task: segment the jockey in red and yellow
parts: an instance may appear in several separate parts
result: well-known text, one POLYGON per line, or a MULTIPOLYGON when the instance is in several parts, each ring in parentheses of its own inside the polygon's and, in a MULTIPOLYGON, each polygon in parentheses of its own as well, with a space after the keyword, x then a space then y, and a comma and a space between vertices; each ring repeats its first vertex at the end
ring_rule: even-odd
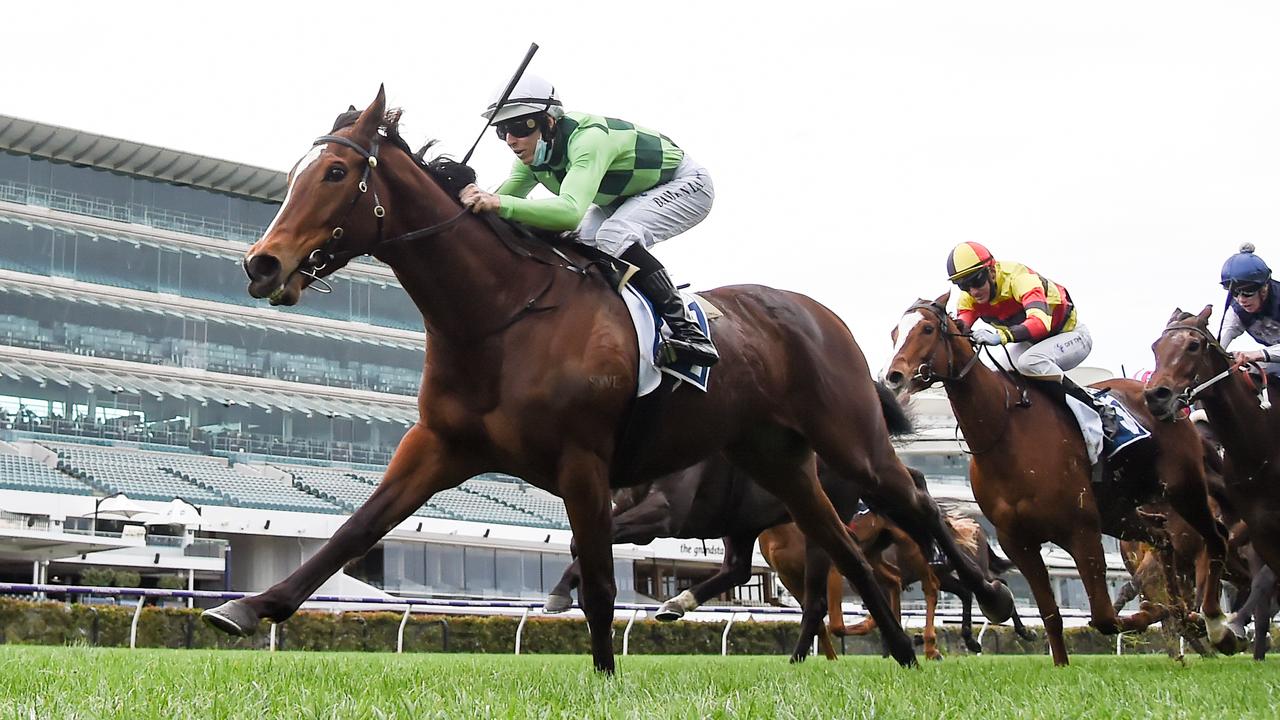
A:
MULTIPOLYGON (((1066 393, 1089 407, 1100 409, 1093 397, 1066 376, 1065 372, 1080 365, 1093 348, 1089 330, 1079 322, 1076 309, 1066 289, 1021 264, 996 260, 985 247, 975 242, 963 242, 954 247, 947 259, 948 278, 962 290, 957 307, 958 316, 970 329, 978 319, 990 326, 972 329, 973 342, 980 345, 1003 345, 1005 351, 990 354, 998 364, 1033 379, 1059 382, 1066 393)), ((1100 412, 1105 426, 1110 420, 1108 409, 1100 412)))

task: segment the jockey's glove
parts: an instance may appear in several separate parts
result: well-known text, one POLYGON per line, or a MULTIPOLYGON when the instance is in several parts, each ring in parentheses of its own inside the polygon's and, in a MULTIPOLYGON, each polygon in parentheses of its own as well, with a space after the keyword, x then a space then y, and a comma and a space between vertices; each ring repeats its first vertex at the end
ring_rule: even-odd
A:
POLYGON ((972 331, 972 339, 975 344, 982 345, 1002 345, 1002 338, 1000 334, 989 328, 978 328, 972 331))

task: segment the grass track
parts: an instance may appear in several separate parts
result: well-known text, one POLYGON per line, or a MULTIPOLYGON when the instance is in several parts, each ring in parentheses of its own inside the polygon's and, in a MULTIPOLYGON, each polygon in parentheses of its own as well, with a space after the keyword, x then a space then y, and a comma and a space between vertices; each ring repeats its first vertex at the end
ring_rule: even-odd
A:
POLYGON ((1118 718, 1141 717, 1275 717, 1280 714, 1280 661, 1255 663, 1245 658, 1193 659, 1182 667, 1162 656, 1076 656, 1068 668, 1053 669, 1046 657, 963 657, 908 672, 880 658, 848 657, 834 663, 812 660, 793 668, 782 657, 620 657, 620 676, 610 680, 595 675, 586 656, 505 656, 425 654, 281 653, 0 646, 0 718, 116 718, 134 720, 189 718, 522 718, 597 717, 640 718, 985 717, 1118 718))

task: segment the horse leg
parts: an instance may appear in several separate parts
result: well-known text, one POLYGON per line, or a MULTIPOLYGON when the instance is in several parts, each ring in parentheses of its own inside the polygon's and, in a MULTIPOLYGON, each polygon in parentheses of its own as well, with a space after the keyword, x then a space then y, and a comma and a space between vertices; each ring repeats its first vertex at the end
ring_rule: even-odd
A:
MULTIPOLYGON (((1188 471, 1178 472, 1179 468, 1161 468, 1160 477, 1165 480, 1169 502, 1173 508, 1201 537, 1209 559, 1207 572, 1203 586, 1198 588, 1196 603, 1203 613, 1210 643, 1226 654, 1233 654, 1237 651, 1238 639, 1227 624, 1220 604, 1222 571, 1226 565, 1227 545, 1209 505, 1200 456, 1188 471)), ((1178 578, 1172 575, 1169 579, 1171 592, 1178 578)))
POLYGON ((931 570, 926 570, 921 580, 922 587, 926 601, 926 619, 923 633, 926 658, 933 660, 942 660, 943 656, 937 647, 937 640, 935 622, 935 615, 939 592, 939 582, 935 573, 931 570))
POLYGON ((1128 579, 1119 589, 1115 599, 1112 604, 1114 611, 1118 613, 1121 609, 1131 601, 1138 596, 1138 588, 1132 579, 1128 579))
POLYGON ((1277 580, 1276 573, 1264 564, 1257 575, 1262 581, 1256 590, 1261 594, 1253 609, 1254 630, 1253 659, 1257 661, 1263 661, 1267 651, 1271 627, 1271 619, 1275 609, 1274 603, 1276 594, 1277 580))
MULTIPOLYGON (((667 537, 670 533, 670 509, 664 494, 657 492, 646 495, 642 501, 613 516, 613 527, 611 544, 647 544, 659 537, 667 537)), ((576 559, 565 571, 560 582, 549 593, 543 611, 552 614, 567 611, 572 605, 571 590, 578 587, 581 581, 580 560, 576 559)), ((576 536, 573 545, 576 552, 576 536)))
POLYGON ((1110 635, 1123 631, 1143 631, 1151 623, 1141 613, 1122 619, 1117 618, 1105 580, 1106 564, 1100 534, 1095 527, 1082 527, 1075 530, 1069 543, 1065 548, 1072 557, 1090 604, 1091 619, 1089 624, 1103 634, 1110 635))
POLYGON ((828 660, 835 660, 836 656, 829 632, 823 620, 828 610, 825 594, 833 568, 828 555, 814 544, 806 540, 804 544, 804 574, 802 580, 802 601, 803 611, 799 639, 791 657, 791 662, 802 662, 807 656, 815 636, 820 648, 828 660))
POLYGON ((571 446, 561 455, 557 473, 557 489, 564 500, 573 535, 578 541, 580 576, 579 599, 590 633, 594 669, 611 676, 615 670, 612 642, 612 624, 616 594, 612 547, 612 499, 608 482, 608 464, 598 454, 571 446))
POLYGON ((1039 544, 1024 545, 1014 541, 1003 532, 998 532, 998 538, 1003 549, 1026 579, 1036 601, 1047 636, 1054 664, 1060 666, 1069 664, 1063 633, 1063 621, 1051 587, 1049 575, 1040 553, 1039 544))
POLYGON ((843 606, 844 588, 845 584, 844 579, 833 566, 828 572, 827 587, 828 628, 831 635, 843 637, 848 635, 848 629, 844 621, 843 606))
MULTIPOLYGON (((798 437, 763 433, 733 447, 733 460, 763 487, 781 500, 810 543, 815 543, 827 553, 831 560, 859 593, 870 614, 876 618, 894 659, 906 666, 917 665, 911 642, 891 613, 864 557, 818 482, 815 460, 811 451, 806 450, 801 457, 797 451, 798 437)), ((819 602, 825 599, 819 592, 819 602)))
POLYGON ((573 602, 571 593, 580 584, 580 574, 578 561, 576 557, 565 570, 560 580, 549 592, 543 608, 544 614, 556 614, 565 612, 572 607, 573 602))
POLYGON ((962 606, 962 622, 961 629, 962 641, 968 651, 974 654, 982 654, 982 647, 973 635, 972 618, 972 594, 966 589, 959 585, 957 580, 956 587, 952 587, 949 591, 960 599, 962 606))
MULTIPOLYGON (((895 588, 901 587, 901 576, 895 566, 887 561, 882 557, 877 557, 871 563, 876 579, 887 598, 891 598, 895 588)), ((865 636, 876 630, 878 626, 874 617, 868 615, 858 623, 847 629, 847 636, 865 636)))
POLYGON ((655 619, 664 622, 678 620, 687 612, 695 609, 711 599, 747 582, 751 577, 751 556, 757 535, 754 531, 734 536, 729 536, 722 539, 725 551, 720 569, 714 576, 666 601, 655 614, 655 619))
MULTIPOLYGON (((802 617, 802 627, 797 647, 793 650, 792 661, 803 660, 804 656, 796 657, 803 645, 807 649, 806 643, 812 641, 814 629, 805 630, 804 623, 812 620, 807 602, 808 550, 803 534, 792 523, 767 530, 760 535, 760 550, 766 561, 775 571, 783 585, 805 608, 805 613, 802 617)), ((836 656, 829 634, 820 626, 816 631, 821 649, 828 659, 835 660, 836 656)), ((817 624, 821 625, 821 614, 819 610, 817 624)), ((820 570, 815 565, 815 573, 820 570)))
POLYGON ((855 458, 848 457, 848 448, 823 446, 820 450, 823 459, 844 475, 860 482, 864 497, 873 507, 889 516, 891 520, 911 536, 926 556, 935 542, 943 552, 960 581, 974 593, 985 616, 993 623, 1002 623, 1010 617, 1014 603, 1012 593, 1002 582, 988 580, 973 556, 959 548, 934 499, 928 494, 924 475, 904 465, 891 450, 875 464, 873 473, 857 472, 859 465, 855 458))
POLYGON ((368 498, 320 549, 285 579, 260 594, 228 602, 204 612, 201 616, 213 626, 230 634, 245 636, 253 633, 263 617, 278 623, 287 619, 328 579, 348 562, 364 555, 384 536, 439 491, 457 486, 480 470, 456 457, 435 433, 418 423, 407 432, 389 465, 382 481, 368 498))

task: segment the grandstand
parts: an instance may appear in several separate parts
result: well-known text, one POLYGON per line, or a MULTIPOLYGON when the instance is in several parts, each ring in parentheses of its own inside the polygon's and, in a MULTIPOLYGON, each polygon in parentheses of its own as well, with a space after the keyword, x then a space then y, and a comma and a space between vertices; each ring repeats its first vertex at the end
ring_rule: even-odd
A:
MULTIPOLYGON (((296 308, 269 308, 248 297, 240 258, 271 220, 285 192, 285 173, 0 115, 0 535, 48 531, 44 554, 0 553, 0 579, 15 581, 54 576, 70 582, 92 565, 134 569, 150 584, 177 573, 191 588, 261 590, 294 569, 373 493, 400 438, 417 419, 417 396, 425 339, 420 317, 388 268, 367 257, 351 263, 328 295, 311 296, 296 308), (66 535, 94 536, 76 544, 66 535)), ((512 476, 483 475, 433 497, 339 579, 352 591, 464 597, 538 597, 554 584, 569 557, 568 520, 561 500, 512 476)), ((634 601, 637 576, 664 599, 717 571, 720 543, 671 540, 615 551, 619 598, 634 601)), ((965 456, 955 441, 950 411, 934 410, 937 432, 909 448, 940 494, 971 505, 965 456)), ((726 600, 756 604, 774 599, 774 584, 758 555, 756 579, 726 600)))

